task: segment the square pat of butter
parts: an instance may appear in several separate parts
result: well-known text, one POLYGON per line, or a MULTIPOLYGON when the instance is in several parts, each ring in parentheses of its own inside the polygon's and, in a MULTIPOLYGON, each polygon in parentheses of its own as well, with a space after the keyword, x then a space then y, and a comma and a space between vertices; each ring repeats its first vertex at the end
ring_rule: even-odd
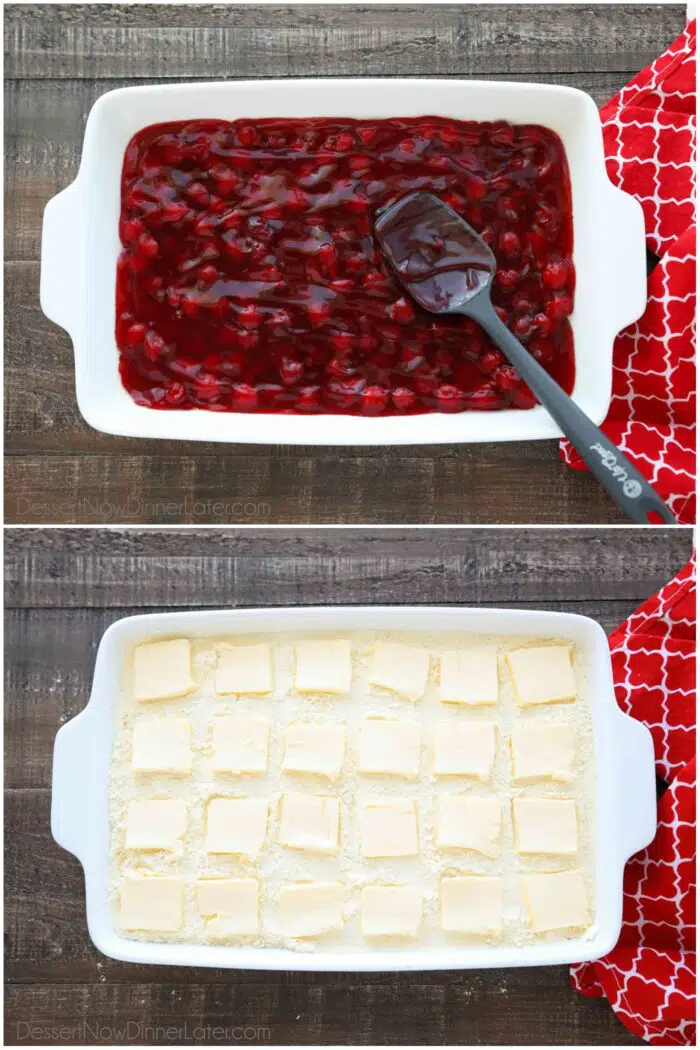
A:
POLYGON ((417 700, 423 696, 427 683, 430 665, 430 654, 426 649, 394 643, 378 642, 374 645, 368 680, 371 684, 377 685, 413 700, 417 700))
POLYGON ((288 792, 282 796, 281 807, 279 840, 281 845, 295 849, 318 852, 336 852, 339 846, 340 832, 340 800, 336 797, 288 792))
POLYGON ((228 647, 220 649, 215 674, 215 691, 217 695, 266 694, 272 691, 273 686, 270 647, 264 643, 259 645, 228 647))
POLYGON ((189 639, 172 639, 141 644, 135 647, 133 657, 133 682, 134 694, 137 701, 148 701, 177 698, 188 694, 194 690, 195 684, 192 678, 191 663, 191 648, 189 639))
POLYGON ((418 854, 418 825, 415 799, 393 798, 362 799, 359 804, 358 819, 361 852, 362 856, 368 858, 414 856, 418 854))
POLYGON ((198 878, 195 882, 198 912, 205 921, 206 934, 213 939, 224 938, 228 936, 249 936, 258 934, 260 929, 259 912, 259 884, 256 878, 198 878))
POLYGON ((185 801, 178 799, 132 799, 128 804, 126 821, 125 848, 136 850, 164 850, 177 853, 181 848, 187 824, 185 801))
POLYGON ((518 704, 522 706, 572 701, 576 699, 577 692, 569 646, 550 645, 542 647, 533 647, 510 651, 506 655, 506 660, 514 685, 518 704))
POLYGON ((135 872, 129 872, 124 875, 121 882, 120 923, 121 929, 130 930, 161 932, 174 932, 181 929, 183 921, 183 906, 184 896, 183 879, 174 876, 146 875, 135 872))
POLYGON ((513 808, 516 848, 522 854, 568 855, 576 853, 578 846, 577 819, 576 802, 571 799, 557 799, 524 797, 513 799, 513 808))
POLYGON ((537 932, 543 932, 571 928, 579 928, 587 926, 590 918, 587 891, 583 875, 580 869, 562 872, 529 874, 521 876, 521 883, 531 928, 537 932))
POLYGON ((498 877, 476 875, 468 876, 444 877, 441 881, 441 917, 443 930, 454 933, 481 935, 499 934, 502 928, 502 880, 498 877))
POLYGON ((267 770, 268 756, 269 724, 264 720, 244 715, 216 715, 212 724, 213 768, 216 772, 224 772, 233 774, 250 773, 263 773, 267 770))
POLYGON ((444 794, 440 797, 438 808, 437 845, 439 849, 465 849, 472 850, 490 857, 496 857, 499 852, 499 843, 502 817, 500 799, 470 795, 444 794))
POLYGON ((206 812, 205 850, 210 854, 233 854, 256 857, 262 849, 265 840, 268 816, 268 802, 266 798, 249 797, 231 798, 210 798, 206 812))
POLYGON ((333 779, 337 778, 342 768, 345 744, 345 733, 343 727, 336 725, 295 722, 288 725, 285 734, 282 768, 285 772, 318 774, 333 779))
POLYGON ((183 775, 191 774, 192 769, 191 730, 189 718, 176 718, 156 717, 138 719, 133 723, 132 746, 132 769, 138 773, 161 773, 183 775))
POLYGON ((473 777, 485 782, 489 780, 494 762, 496 747, 496 727, 494 723, 472 721, 468 720, 437 721, 434 740, 434 774, 439 775, 460 775, 473 777))
POLYGON ((420 763, 421 729, 419 724, 414 722, 370 717, 363 721, 360 731, 360 745, 359 772, 365 774, 382 774, 414 779, 418 776, 420 763))
POLYGON ((278 912, 281 931, 286 936, 304 938, 318 937, 344 925, 343 904, 345 892, 341 883, 316 881, 282 886, 278 896, 278 912))
POLYGON ((469 705, 495 705, 498 701, 498 667, 496 651, 447 651, 440 656, 440 676, 439 695, 442 702, 469 705))
POLYGON ((392 885, 364 886, 361 896, 361 926, 363 937, 416 937, 421 923, 423 906, 422 893, 415 887, 392 885))
POLYGON ((352 677, 352 664, 351 645, 348 640, 319 640, 299 643, 295 647, 296 660, 295 679, 295 688, 299 692, 338 694, 350 693, 352 677))
POLYGON ((574 771, 575 745, 575 733, 571 726, 563 724, 544 723, 546 724, 518 725, 513 729, 511 740, 512 773, 515 780, 551 779, 558 781, 567 781, 571 779, 574 771))

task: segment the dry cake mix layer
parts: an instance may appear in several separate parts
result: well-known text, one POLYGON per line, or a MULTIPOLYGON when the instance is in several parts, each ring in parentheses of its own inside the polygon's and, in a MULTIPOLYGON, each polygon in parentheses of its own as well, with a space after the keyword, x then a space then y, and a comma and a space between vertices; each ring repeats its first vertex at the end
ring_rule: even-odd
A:
POLYGON ((352 632, 332 635, 256 635, 206 639, 172 638, 138 645, 127 660, 113 756, 110 792, 112 902, 115 925, 126 937, 148 940, 356 950, 472 944, 524 944, 578 936, 593 923, 593 776, 591 722, 580 655, 564 642, 458 634, 352 632))

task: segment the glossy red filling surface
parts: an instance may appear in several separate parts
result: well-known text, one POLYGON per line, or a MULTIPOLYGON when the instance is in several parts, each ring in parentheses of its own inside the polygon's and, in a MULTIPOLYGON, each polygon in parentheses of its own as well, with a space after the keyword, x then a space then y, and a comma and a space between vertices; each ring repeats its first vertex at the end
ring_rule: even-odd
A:
POLYGON ((572 214, 568 168, 561 140, 540 126, 469 122, 427 117, 370 121, 335 119, 188 122, 154 125, 136 133, 126 150, 122 178, 116 333, 122 382, 136 403, 159 409, 357 414, 370 416, 533 406, 534 397, 477 324, 466 318, 436 318, 412 304, 388 269, 373 236, 373 223, 380 210, 410 191, 430 190, 451 205, 489 242, 499 262, 492 297, 504 321, 568 392, 573 388, 573 343, 568 318, 573 309, 572 214))

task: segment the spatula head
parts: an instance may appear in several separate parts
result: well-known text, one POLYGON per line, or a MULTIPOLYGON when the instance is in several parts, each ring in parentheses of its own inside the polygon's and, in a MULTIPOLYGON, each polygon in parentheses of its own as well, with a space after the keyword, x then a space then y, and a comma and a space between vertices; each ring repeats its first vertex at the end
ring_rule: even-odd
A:
POLYGON ((430 193, 416 192, 400 199, 380 215, 375 224, 375 232, 381 248, 396 274, 412 297, 428 311, 439 314, 462 311, 475 296, 488 290, 496 270, 496 259, 488 245, 470 225, 452 208, 430 193))

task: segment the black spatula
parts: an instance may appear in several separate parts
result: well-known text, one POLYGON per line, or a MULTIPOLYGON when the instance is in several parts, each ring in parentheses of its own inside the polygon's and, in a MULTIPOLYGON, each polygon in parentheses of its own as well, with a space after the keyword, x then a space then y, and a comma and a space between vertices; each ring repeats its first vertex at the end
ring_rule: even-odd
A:
POLYGON ((497 267, 496 259, 488 245, 454 210, 432 194, 418 192, 404 197, 383 212, 376 222, 375 232, 385 256, 413 299, 426 310, 436 314, 461 314, 475 319, 494 341, 556 422, 594 474, 616 502, 636 523, 647 524, 657 515, 663 523, 676 523, 673 514, 644 477, 572 400, 528 352, 497 315, 491 302, 491 286, 497 267))

